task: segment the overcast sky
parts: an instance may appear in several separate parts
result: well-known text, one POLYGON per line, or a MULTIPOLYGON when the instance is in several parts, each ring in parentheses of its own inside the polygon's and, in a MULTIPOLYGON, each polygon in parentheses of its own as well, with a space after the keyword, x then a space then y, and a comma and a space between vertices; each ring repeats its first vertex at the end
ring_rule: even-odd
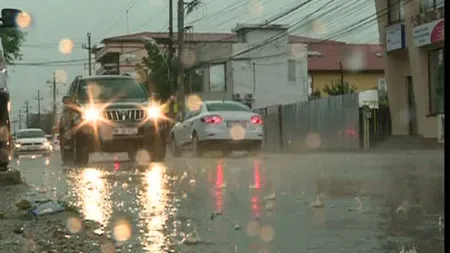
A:
MULTIPOLYGON (((31 66, 27 65, 15 66, 10 69, 9 88, 11 92, 13 117, 17 116, 19 110, 24 104, 27 99, 33 107, 32 111, 37 111, 37 101, 33 100, 37 95, 39 89, 43 97, 42 106, 44 110, 51 110, 51 91, 46 81, 51 79, 54 71, 67 73, 67 83, 71 82, 75 76, 86 71, 85 65, 87 57, 87 51, 82 48, 82 44, 87 42, 86 33, 91 31, 93 43, 98 44, 103 38, 127 33, 126 13, 127 5, 132 5, 129 14, 130 33, 146 31, 158 32, 168 30, 168 0, 3 0, 0 7, 18 8, 31 14, 32 24, 29 28, 25 29, 28 34, 22 50, 24 57, 18 64, 25 64, 37 62, 80 60, 69 64, 54 66, 31 66), (59 42, 66 38, 74 42, 74 47, 71 54, 65 55, 59 51, 59 42)), ((375 21, 344 34, 341 31, 356 24, 361 20, 366 20, 375 16, 374 0, 312 0, 310 3, 274 23, 288 24, 299 23, 290 33, 306 36, 341 40, 359 43, 378 43, 378 33, 375 21), (327 7, 322 6, 328 3, 327 7)), ((205 5, 187 18, 186 25, 192 24, 195 32, 229 32, 238 23, 259 23, 274 17, 306 0, 227 0, 204 0, 205 5)), ((58 101, 67 88, 62 86, 59 90, 58 101)), ((176 12, 174 12, 174 24, 176 29, 176 12)), ((176 8, 176 0, 174 0, 174 8, 176 8)))

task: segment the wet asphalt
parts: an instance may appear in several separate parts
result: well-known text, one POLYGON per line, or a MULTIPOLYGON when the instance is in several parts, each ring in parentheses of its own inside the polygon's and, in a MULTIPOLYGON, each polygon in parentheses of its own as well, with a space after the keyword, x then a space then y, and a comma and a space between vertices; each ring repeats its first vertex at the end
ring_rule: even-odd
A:
POLYGON ((66 200, 76 206, 87 219, 98 221, 105 226, 104 232, 120 243, 119 252, 259 252, 301 253, 324 252, 400 252, 400 248, 414 249, 418 252, 444 252, 443 227, 439 225, 439 217, 444 217, 444 151, 399 151, 364 153, 264 154, 253 158, 240 153, 228 158, 213 155, 205 158, 193 158, 188 155, 176 159, 168 156, 165 163, 128 162, 126 155, 93 154, 88 166, 76 168, 61 166, 59 153, 55 153, 51 158, 29 157, 14 161, 12 166, 20 170, 25 181, 47 197, 66 200))

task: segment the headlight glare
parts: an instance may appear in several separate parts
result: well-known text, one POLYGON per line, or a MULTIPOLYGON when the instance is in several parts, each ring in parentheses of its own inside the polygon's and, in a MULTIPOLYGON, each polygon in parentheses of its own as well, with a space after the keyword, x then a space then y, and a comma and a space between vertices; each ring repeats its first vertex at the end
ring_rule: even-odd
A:
POLYGON ((100 115, 100 110, 93 108, 87 108, 83 110, 83 119, 87 120, 88 121, 95 121, 99 119, 100 119, 101 113, 100 115))
POLYGON ((161 108, 159 107, 153 106, 149 106, 151 107, 147 108, 147 112, 148 118, 152 119, 156 119, 161 117, 162 111, 161 113, 161 108))

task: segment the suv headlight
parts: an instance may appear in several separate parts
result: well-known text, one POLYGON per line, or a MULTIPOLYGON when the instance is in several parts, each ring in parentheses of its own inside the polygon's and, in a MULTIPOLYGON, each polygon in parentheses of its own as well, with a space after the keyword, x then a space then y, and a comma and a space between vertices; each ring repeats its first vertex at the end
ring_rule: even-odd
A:
POLYGON ((147 108, 147 117, 150 119, 157 119, 162 117, 162 112, 161 107, 153 106, 151 106, 147 108))
POLYGON ((15 148, 20 148, 21 146, 21 144, 19 143, 15 143, 15 148))
POLYGON ((96 121, 100 119, 101 117, 101 111, 95 108, 89 107, 91 108, 84 108, 82 114, 83 119, 89 121, 96 121))

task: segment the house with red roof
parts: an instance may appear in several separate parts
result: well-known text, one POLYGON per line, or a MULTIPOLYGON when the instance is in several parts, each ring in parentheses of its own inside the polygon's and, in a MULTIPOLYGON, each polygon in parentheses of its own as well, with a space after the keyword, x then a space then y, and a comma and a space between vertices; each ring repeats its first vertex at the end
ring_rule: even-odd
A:
POLYGON ((384 77, 384 71, 383 46, 378 44, 362 44, 332 43, 322 42, 320 43, 312 43, 308 44, 308 49, 310 53, 308 59, 308 69, 310 86, 311 92, 320 92, 322 97, 328 95, 322 91, 326 84, 330 86, 333 82, 340 83, 341 78, 351 86, 355 86, 357 91, 362 91, 372 89, 386 89, 386 83, 384 77))

